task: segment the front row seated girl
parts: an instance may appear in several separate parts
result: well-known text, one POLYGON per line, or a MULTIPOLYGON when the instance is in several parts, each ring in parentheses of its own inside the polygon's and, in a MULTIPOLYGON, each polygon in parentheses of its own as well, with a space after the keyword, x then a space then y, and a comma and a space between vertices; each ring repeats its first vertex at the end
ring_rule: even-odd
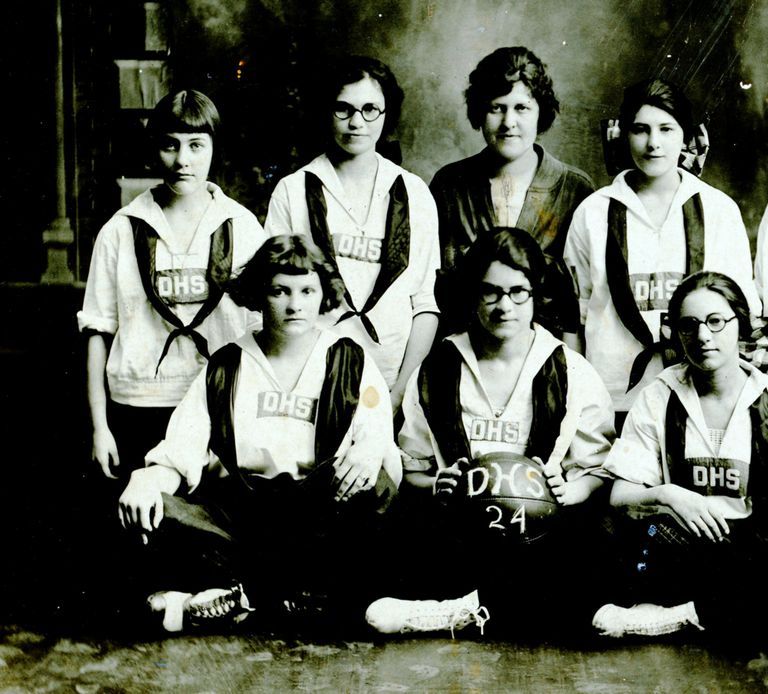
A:
POLYGON ((669 304, 669 322, 683 363, 667 368, 640 395, 629 412, 624 428, 606 460, 605 469, 616 477, 611 494, 611 504, 627 511, 626 544, 634 538, 626 563, 634 568, 629 593, 616 600, 632 607, 605 604, 595 615, 594 625, 606 635, 671 633, 689 624, 709 629, 726 638, 753 633, 765 624, 765 598, 768 491, 768 376, 739 358, 739 340, 750 337, 750 317, 747 299, 735 281, 720 273, 701 271, 687 277, 677 288, 669 304))
POLYGON ((306 236, 277 236, 268 240, 227 288, 236 303, 263 313, 263 329, 217 351, 172 415, 165 439, 147 454, 147 467, 134 472, 118 503, 123 525, 141 535, 150 609, 159 614, 167 631, 178 631, 193 625, 240 621, 254 611, 261 614, 318 608, 307 596, 327 598, 321 606, 362 616, 364 607, 374 596, 366 570, 375 565, 370 538, 380 513, 394 496, 403 472, 393 436, 388 387, 372 359, 354 341, 317 328, 320 315, 338 306, 344 286, 323 253, 306 236))
POLYGON ((462 628, 473 622, 482 628, 490 615, 489 629, 502 626, 516 634, 528 633, 545 624, 588 623, 598 604, 589 594, 598 583, 598 530, 589 511, 606 479, 602 466, 614 437, 612 408, 609 394, 589 362, 554 337, 544 325, 551 314, 544 278, 545 258, 536 241, 522 229, 504 228, 479 238, 464 257, 461 281, 467 300, 461 316, 465 331, 443 339, 409 381, 403 403, 404 424, 398 435, 405 471, 394 535, 401 559, 387 587, 388 597, 377 600, 367 608, 367 621, 380 632, 427 631, 462 628), (525 518, 525 510, 510 511, 504 496, 529 496, 527 509, 549 507, 550 519, 525 518), (478 464, 488 453, 493 460, 487 469, 502 490, 495 499, 482 491, 488 481, 478 464), (565 592, 572 596, 566 603, 556 598, 565 592))

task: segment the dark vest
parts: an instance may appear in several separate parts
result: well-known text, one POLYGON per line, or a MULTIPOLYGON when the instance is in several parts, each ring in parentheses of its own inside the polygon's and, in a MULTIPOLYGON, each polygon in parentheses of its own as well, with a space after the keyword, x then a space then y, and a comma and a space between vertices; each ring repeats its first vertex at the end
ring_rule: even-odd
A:
MULTIPOLYGON (((436 346, 425 360, 419 372, 419 396, 421 405, 444 459, 450 464, 462 457, 472 460, 470 444, 462 421, 460 397, 460 385, 462 357, 454 343, 449 340, 445 340, 436 346)), ((565 414, 568 385, 566 357, 562 346, 558 346, 547 359, 533 380, 533 413, 531 430, 526 450, 526 457, 539 456, 545 464, 551 454, 565 414)))
POLYGON ((190 323, 185 325, 181 320, 159 296, 156 289, 156 250, 158 234, 145 220, 135 217, 129 217, 132 229, 136 257, 140 278, 149 303, 162 318, 172 326, 156 366, 155 376, 157 376, 161 364, 174 340, 183 335, 191 339, 200 354, 206 358, 210 357, 207 340, 196 329, 213 311, 220 302, 225 292, 224 286, 231 276, 233 257, 233 227, 231 219, 227 219, 211 236, 209 256, 206 278, 208 285, 208 296, 190 323))
MULTIPOLYGON (((636 304, 630 284, 628 268, 627 229, 627 207, 618 200, 611 197, 608 210, 608 232, 606 242, 606 269, 608 285, 612 300, 622 324, 644 348, 634 361, 627 386, 628 393, 642 378, 648 365, 655 354, 662 353, 666 366, 679 360, 670 352, 670 344, 663 340, 655 341, 636 304)), ((701 270, 704 264, 705 230, 703 205, 700 194, 695 194, 684 203, 683 208, 686 255, 685 275, 701 270)))
MULTIPOLYGON (((405 270, 409 264, 410 242, 410 220, 408 195, 402 176, 397 176, 389 191, 390 200, 387 216, 382 258, 382 266, 370 295, 361 309, 356 308, 349 292, 345 285, 344 297, 349 309, 338 319, 337 323, 355 316, 359 317, 366 331, 374 342, 379 343, 378 333, 367 315, 378 302, 387 290, 405 270)), ((327 222, 327 209, 321 180, 313 173, 305 172, 305 190, 311 234, 314 242, 325 252, 340 276, 332 237, 327 222)))

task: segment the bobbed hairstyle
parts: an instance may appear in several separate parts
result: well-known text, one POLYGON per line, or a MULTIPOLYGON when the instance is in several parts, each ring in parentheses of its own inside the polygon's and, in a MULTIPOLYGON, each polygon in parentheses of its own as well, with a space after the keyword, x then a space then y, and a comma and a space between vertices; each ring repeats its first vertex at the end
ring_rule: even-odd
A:
POLYGON ((619 115, 622 139, 626 139, 628 135, 630 126, 641 107, 647 105, 658 108, 668 113, 674 118, 684 131, 685 143, 694 135, 694 121, 691 103, 680 88, 675 84, 669 81, 657 78, 640 82, 625 89, 619 115))
POLYGON ((683 354, 678 332, 678 325, 681 315, 682 304, 687 296, 699 289, 706 289, 722 296, 727 302, 736 315, 739 329, 739 340, 748 340, 752 331, 749 306, 746 298, 742 290, 736 282, 728 276, 718 272, 708 271, 699 271, 688 276, 677 287, 670 300, 668 308, 668 322, 671 329, 673 345, 679 354, 683 354))
POLYGON ((345 85, 353 84, 369 77, 378 83, 382 91, 385 102, 384 126, 382 132, 382 140, 390 135, 398 126, 404 95, 403 91, 389 67, 377 59, 365 56, 352 55, 341 57, 326 67, 322 74, 318 75, 318 82, 314 89, 315 112, 319 122, 326 123, 331 116, 334 104, 345 85))
POLYGON ((151 113, 147 123, 147 131, 151 139, 157 138, 169 133, 206 133, 214 139, 220 123, 219 112, 211 99, 201 92, 190 89, 172 92, 168 94, 159 101, 151 113))
POLYGON ((343 281, 326 255, 309 237, 302 235, 279 235, 270 238, 261 246, 239 274, 228 282, 226 289, 233 301, 239 305, 251 310, 261 311, 264 307, 273 278, 278 274, 300 275, 316 272, 319 276, 323 294, 320 312, 325 313, 334 309, 340 305, 344 290, 343 281))
POLYGON ((534 238, 527 232, 518 228, 496 227, 490 233, 481 235, 462 259, 459 270, 460 278, 466 297, 464 306, 459 307, 459 318, 464 327, 469 326, 476 314, 481 292, 481 283, 491 264, 496 261, 523 273, 531 285, 534 304, 534 322, 549 324, 549 301, 546 290, 546 261, 543 252, 534 238))
POLYGON ((531 51, 524 46, 499 48, 483 58, 469 76, 469 86, 465 92, 468 118, 473 128, 478 129, 482 126, 490 103, 495 98, 509 94, 512 90, 516 82, 522 82, 531 92, 539 107, 539 113, 537 129, 538 133, 544 133, 551 127, 559 110, 559 102, 554 93, 552 81, 547 73, 545 64, 531 51))

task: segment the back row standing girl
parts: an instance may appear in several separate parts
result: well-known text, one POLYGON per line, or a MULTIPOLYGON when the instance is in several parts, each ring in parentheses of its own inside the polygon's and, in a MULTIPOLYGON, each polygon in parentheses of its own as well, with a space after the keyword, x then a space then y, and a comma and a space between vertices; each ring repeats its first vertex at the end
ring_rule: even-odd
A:
MULTIPOLYGON (((455 281, 455 267, 477 238, 491 236, 495 227, 514 227, 526 230, 538 243, 548 260, 549 292, 553 298, 551 326, 559 336, 569 334, 568 342, 573 346, 579 327, 579 312, 571 278, 562 261, 565 238, 574 210, 595 189, 587 175, 555 158, 535 141, 552 126, 559 109, 552 82, 542 61, 526 47, 501 47, 482 59, 470 76, 466 97, 468 117, 473 127, 482 131, 486 146, 480 153, 445 166, 436 173, 430 187, 438 207, 444 278, 439 283, 438 298, 444 311, 457 300, 453 293, 462 291, 455 281)), ((448 316, 443 332, 451 332, 459 326, 448 316)))
POLYGON ((701 269, 719 271, 739 281, 754 316, 760 314, 760 302, 754 286, 749 242, 739 210, 734 200, 678 166, 683 146, 693 136, 693 121, 690 103, 680 89, 665 80, 655 79, 627 88, 620 111, 621 140, 634 165, 584 201, 575 211, 565 244, 565 258, 577 281, 587 357, 609 389, 617 415, 617 431, 638 393, 662 370, 666 345, 663 328, 670 298, 683 277, 701 269))
POLYGON ((438 312, 434 297, 435 274, 440 264, 436 208, 425 182, 375 152, 377 141, 397 126, 403 94, 389 68, 378 60, 364 57, 348 57, 325 76, 317 104, 330 136, 326 152, 279 182, 271 198, 265 227, 268 235, 299 234, 309 235, 335 261, 345 285, 344 304, 331 315, 338 333, 356 339, 373 357, 390 387, 393 409, 399 409, 407 379, 428 353, 437 330, 438 312))
POLYGON ((164 183, 143 193, 115 214, 100 231, 95 243, 82 311, 78 315, 79 329, 89 335, 87 360, 89 404, 93 427, 93 456, 106 477, 127 478, 132 470, 143 466, 145 453, 162 439, 171 414, 213 351, 243 335, 252 317, 247 310, 234 304, 223 291, 223 285, 253 255, 266 236, 255 216, 208 181, 219 118, 215 105, 202 93, 190 90, 169 94, 156 105, 147 126, 152 154, 156 156, 164 183))

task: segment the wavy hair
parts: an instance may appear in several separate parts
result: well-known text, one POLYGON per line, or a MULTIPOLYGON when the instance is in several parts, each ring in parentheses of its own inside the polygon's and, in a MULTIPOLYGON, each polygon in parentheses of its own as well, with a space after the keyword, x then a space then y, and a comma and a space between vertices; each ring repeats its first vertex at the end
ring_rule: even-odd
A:
POLYGON ((281 273, 292 275, 307 274, 315 271, 319 276, 323 294, 320 312, 325 313, 339 307, 344 291, 344 284, 335 267, 329 260, 326 255, 309 237, 302 235, 278 235, 268 239, 248 262, 238 276, 228 282, 226 289, 235 303, 250 310, 262 311, 274 276, 281 273))

